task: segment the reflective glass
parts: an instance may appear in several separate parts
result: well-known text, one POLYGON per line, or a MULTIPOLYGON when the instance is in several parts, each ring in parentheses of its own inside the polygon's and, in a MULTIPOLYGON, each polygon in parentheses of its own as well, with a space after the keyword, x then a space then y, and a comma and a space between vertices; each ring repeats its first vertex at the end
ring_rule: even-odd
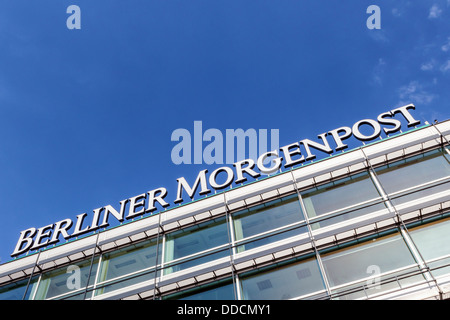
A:
POLYGON ((227 280, 226 282, 221 281, 215 284, 211 285, 205 286, 184 292, 171 296, 164 298, 170 300, 234 300, 234 286, 231 280, 227 280))
POLYGON ((175 262, 172 264, 169 263, 165 270, 165 274, 177 271, 229 255, 229 250, 226 248, 217 252, 213 253, 200 254, 200 256, 187 257, 211 249, 230 243, 229 240, 225 216, 212 221, 210 221, 177 231, 166 235, 164 257, 165 264, 177 259, 186 258, 187 260, 175 262))
POLYGON ((406 244, 402 236, 398 233, 395 234, 370 240, 362 243, 327 253, 321 255, 323 264, 330 286, 337 286, 367 278, 374 274, 375 270, 379 274, 390 272, 416 263, 406 244))
POLYGON ((376 170, 377 175, 384 190, 388 193, 393 193, 399 191, 445 177, 450 177, 450 156, 442 150, 435 150, 430 152, 396 162, 380 168, 376 170))
MULTIPOLYGON (((380 199, 380 196, 373 182, 368 173, 361 173, 320 186, 316 188, 305 191, 301 193, 305 208, 309 218, 313 222, 315 218, 331 212, 339 213, 339 210, 349 210, 349 213, 341 217, 339 220, 344 220, 372 212, 384 207, 373 207, 360 204, 373 200, 380 199), (357 210, 352 211, 355 207, 357 210)), ((325 220, 320 226, 328 225, 325 220)), ((333 220, 333 223, 337 222, 338 220, 333 220)))
MULTIPOLYGON (((282 227, 302 221, 304 219, 297 194, 295 195, 256 206, 233 214, 234 230, 236 242, 240 240, 282 227)), ((302 233, 307 232, 306 227, 302 227, 284 232, 256 241, 254 241, 238 247, 238 251, 246 250, 282 239, 302 233)))
POLYGON ((246 300, 282 300, 293 299, 305 295, 314 293, 325 289, 324 283, 322 279, 317 261, 314 258, 275 268, 246 277, 244 276, 240 278, 242 298, 246 300))
POLYGON ((32 289, 37 281, 38 277, 37 276, 32 279, 27 291, 27 287, 29 280, 29 278, 19 281, 0 287, 0 300, 29 300, 32 295, 32 289))
MULTIPOLYGON (((410 234, 421 255, 425 261, 443 257, 450 254, 450 246, 448 245, 450 242, 450 219, 446 219, 423 225, 419 227, 413 228, 410 230, 410 234)), ((439 265, 438 261, 433 264, 434 268, 440 267, 437 269, 432 271, 434 275, 438 275, 450 272, 449 268, 441 268, 444 265, 448 263, 448 261, 444 259, 439 265)))
POLYGON ((42 300, 61 296, 62 297, 84 289, 88 284, 88 278, 89 280, 89 285, 93 285, 97 269, 97 259, 95 259, 92 268, 90 268, 91 264, 91 260, 90 259, 80 262, 71 264, 71 265, 64 267, 42 274, 38 284, 38 286, 34 300, 42 300))
MULTIPOLYGON (((154 278, 154 269, 144 270, 149 268, 154 267, 156 263, 157 253, 156 239, 151 240, 126 247, 118 250, 103 254, 98 279, 98 283, 102 283, 114 279, 120 278, 120 279, 116 281, 108 282, 108 286, 102 286, 102 288, 97 290, 97 294, 101 294, 140 282, 154 278), (120 277, 133 274, 133 278, 121 278, 120 277), (136 273, 143 270, 142 274, 136 273)), ((158 251, 158 262, 161 263, 161 250, 158 251)))

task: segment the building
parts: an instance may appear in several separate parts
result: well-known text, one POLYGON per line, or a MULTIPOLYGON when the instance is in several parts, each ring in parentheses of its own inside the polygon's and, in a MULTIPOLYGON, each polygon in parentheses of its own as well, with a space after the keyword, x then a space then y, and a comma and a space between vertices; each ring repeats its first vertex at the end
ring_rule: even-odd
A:
POLYGON ((427 125, 304 165, 170 209, 87 235, 28 254, 0 266, 0 299, 203 299, 239 300, 320 299, 447 299, 450 294, 450 119, 443 122, 427 125))

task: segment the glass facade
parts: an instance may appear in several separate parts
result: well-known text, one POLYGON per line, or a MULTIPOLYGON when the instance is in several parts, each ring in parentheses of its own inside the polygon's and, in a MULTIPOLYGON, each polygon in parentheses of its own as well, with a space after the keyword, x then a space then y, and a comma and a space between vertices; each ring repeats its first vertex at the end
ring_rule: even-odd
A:
POLYGON ((163 273, 167 274, 198 265, 216 259, 229 255, 228 248, 229 239, 225 217, 197 225, 175 232, 168 234, 165 239, 164 253, 166 266, 163 273))
POLYGON ((327 184, 302 192, 302 198, 310 221, 314 229, 330 225, 363 215, 384 208, 384 204, 380 203, 381 197, 379 192, 376 188, 368 172, 364 172, 346 178, 331 182, 327 184))
POLYGON ((96 295, 102 294, 122 287, 127 286, 144 281, 154 279, 156 271, 155 267, 161 259, 161 251, 157 246, 156 240, 154 239, 138 244, 129 246, 119 250, 103 254, 97 280, 97 286, 96 295))
POLYGON ((260 271, 257 273, 249 276, 243 275, 241 281, 242 298, 246 300, 283 300, 296 298, 326 290, 316 257, 308 259, 282 266, 275 266, 266 271, 260 271))
MULTIPOLYGON (((43 273, 36 272, 31 280, 25 279, 0 287, 0 299, 87 299, 97 297, 141 283, 148 283, 150 288, 163 279, 199 269, 216 274, 216 264, 222 268, 233 263, 235 259, 256 256, 260 252, 280 247, 290 241, 305 241, 315 248, 316 244, 310 236, 336 224, 344 226, 354 219, 382 210, 450 190, 450 155, 444 148, 432 151, 364 171, 303 190, 297 190, 290 195, 231 212, 213 219, 171 232, 162 232, 159 236, 114 250, 97 253, 94 259, 90 258, 43 273)), ((292 256, 286 260, 277 261, 273 253, 274 262, 227 274, 221 278, 165 294, 159 292, 154 295, 157 299, 223 299, 259 300, 272 299, 350 299, 363 298, 429 281, 424 268, 435 278, 450 273, 450 219, 445 211, 436 218, 415 221, 410 224, 398 224, 380 232, 373 232, 361 237, 292 256)))
POLYGON ((233 214, 234 232, 238 252, 250 249, 276 241, 307 232, 306 228, 304 225, 304 219, 299 200, 297 195, 288 197, 262 204, 233 214))

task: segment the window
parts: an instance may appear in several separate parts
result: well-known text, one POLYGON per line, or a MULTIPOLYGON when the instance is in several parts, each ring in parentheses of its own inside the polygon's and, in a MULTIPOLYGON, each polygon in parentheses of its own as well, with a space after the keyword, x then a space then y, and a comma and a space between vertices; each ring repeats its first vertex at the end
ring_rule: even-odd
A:
POLYGON ((28 282, 29 282, 29 278, 9 284, 5 286, 0 287, 0 300, 23 300, 21 299, 27 300, 31 299, 32 293, 32 288, 34 288, 38 278, 36 275, 31 281, 27 292, 26 293, 28 282))
POLYGON ((147 280, 153 279, 155 275, 154 268, 157 263, 157 252, 158 251, 158 263, 161 263, 161 250, 158 250, 156 244, 156 239, 151 240, 125 247, 125 248, 108 253, 102 254, 102 260, 98 278, 98 282, 101 288, 95 294, 101 294, 127 286, 147 280))
MULTIPOLYGON (((400 233, 397 233, 378 238, 374 238, 364 242, 351 246, 320 255, 330 286, 333 287, 351 284, 360 280, 360 286, 366 284, 367 279, 374 275, 380 275, 378 281, 392 277, 396 271, 401 270, 417 271, 416 263, 404 240, 400 233)), ((411 278, 404 281, 416 281, 411 278)))
MULTIPOLYGON (((233 214, 234 227, 235 237, 236 241, 263 234, 276 229, 300 222, 304 220, 297 194, 286 198, 273 201, 244 210, 233 214)), ((307 231, 306 227, 295 228, 294 226, 293 230, 282 231, 269 237, 259 237, 254 241, 238 246, 238 252, 276 241, 282 239, 303 233, 307 231)))
POLYGON ((316 293, 325 289, 324 283, 322 279, 317 261, 314 257, 310 259, 282 266, 260 273, 248 277, 242 276, 240 282, 241 286, 242 298, 246 300, 284 300, 297 298, 304 295, 316 293))
POLYGON ((68 266, 64 267, 42 274, 38 284, 37 282, 38 287, 34 299, 37 300, 42 300, 52 298, 64 298, 77 292, 84 291, 89 282, 89 286, 93 285, 97 268, 97 261, 95 259, 91 269, 91 259, 88 259, 81 262, 72 264, 68 266))
POLYGON ((313 224, 313 228, 323 227, 337 222, 342 221, 372 212, 385 208, 383 204, 379 202, 381 198, 369 174, 366 172, 342 179, 302 192, 302 197, 308 217, 313 224), (334 216, 338 215, 340 216, 329 220, 328 213, 334 216), (370 205, 377 201, 379 203, 374 206, 370 205), (327 216, 326 221, 323 217, 327 216), (317 221, 321 221, 318 223, 313 223, 317 221))
POLYGON ((166 235, 165 245, 164 260, 167 264, 165 270, 165 274, 177 271, 220 258, 229 254, 228 246, 226 246, 229 242, 227 226, 225 217, 223 217, 197 225, 180 230, 166 235))
POLYGON ((231 279, 219 281, 211 285, 202 286, 199 288, 197 288, 164 298, 168 300, 235 300, 234 291, 234 287, 233 283, 231 279))
MULTIPOLYGON (((441 178, 450 177, 450 156, 441 149, 439 149, 387 165, 376 170, 377 175, 384 190, 389 194, 395 193, 416 186, 434 181, 441 178)), ((447 190, 449 185, 442 185, 443 190, 447 190)), ((420 194, 416 194, 412 199, 417 198, 420 194)), ((405 201, 411 198, 404 198, 401 202, 405 201)), ((437 188, 432 192, 438 192, 437 188)), ((422 195, 426 195, 426 191, 422 195)))
POLYGON ((427 261, 429 266, 432 270, 433 275, 437 276, 446 273, 450 271, 448 266, 450 263, 449 259, 450 251, 450 246, 448 245, 450 242, 450 219, 446 219, 426 224, 412 229, 410 231, 410 235, 424 260, 427 261), (447 264, 446 268, 442 267, 447 264), (433 260, 437 261, 429 263, 433 260))

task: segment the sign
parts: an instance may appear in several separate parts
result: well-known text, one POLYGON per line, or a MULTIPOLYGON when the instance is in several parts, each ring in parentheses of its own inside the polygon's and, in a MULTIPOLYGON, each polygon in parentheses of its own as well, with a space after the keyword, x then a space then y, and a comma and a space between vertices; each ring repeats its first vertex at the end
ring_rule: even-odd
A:
MULTIPOLYGON (((173 203, 178 204, 184 201, 183 195, 186 194, 191 201, 198 190, 200 195, 208 194, 215 190, 219 190, 229 187, 233 182, 237 184, 244 182, 249 178, 257 179, 261 174, 273 174, 283 167, 288 168, 316 158, 315 150, 328 154, 345 149, 349 146, 343 142, 352 136, 361 141, 371 141, 378 138, 382 133, 391 134, 401 130, 401 121, 395 116, 400 115, 407 121, 407 126, 411 127, 420 124, 419 120, 414 119, 408 110, 416 108, 411 104, 380 114, 376 120, 366 119, 358 121, 351 127, 344 126, 318 135, 319 142, 308 139, 304 139, 271 151, 261 154, 256 161, 249 159, 238 161, 233 164, 234 169, 224 166, 216 169, 207 176, 208 169, 201 170, 192 185, 183 177, 177 178, 177 192, 173 203), (269 157, 273 158, 271 162, 263 161, 269 157), (335 145, 333 150, 330 145, 331 140, 335 145), (366 127, 363 134, 361 127, 366 127), (222 175, 222 179, 218 179, 220 173, 222 175), (225 181, 222 180, 225 173, 225 181)), ((165 208, 171 206, 167 201, 168 193, 166 188, 161 187, 121 201, 119 210, 110 205, 95 209, 91 217, 84 213, 77 215, 75 220, 66 219, 37 229, 33 227, 22 231, 14 251, 10 256, 15 257, 29 250, 35 250, 59 242, 61 237, 65 240, 109 226, 110 215, 120 222, 158 210, 156 205, 165 208)))

